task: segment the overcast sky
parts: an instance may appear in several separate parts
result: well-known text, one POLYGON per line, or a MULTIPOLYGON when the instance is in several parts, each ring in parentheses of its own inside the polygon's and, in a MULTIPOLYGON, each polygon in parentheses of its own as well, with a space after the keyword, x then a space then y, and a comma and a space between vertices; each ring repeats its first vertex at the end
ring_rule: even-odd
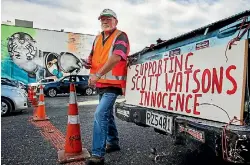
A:
POLYGON ((63 29, 67 31, 82 33, 92 34, 96 35, 100 29, 100 23, 97 18, 101 11, 105 8, 109 8, 115 11, 119 19, 118 28, 121 30, 125 31, 128 35, 131 45, 131 53, 136 52, 153 43, 159 38, 165 39, 169 39, 176 36, 232 15, 250 9, 250 0, 2 0, 2 21, 18 19, 23 19, 33 21, 36 28, 43 28, 57 30, 63 29))

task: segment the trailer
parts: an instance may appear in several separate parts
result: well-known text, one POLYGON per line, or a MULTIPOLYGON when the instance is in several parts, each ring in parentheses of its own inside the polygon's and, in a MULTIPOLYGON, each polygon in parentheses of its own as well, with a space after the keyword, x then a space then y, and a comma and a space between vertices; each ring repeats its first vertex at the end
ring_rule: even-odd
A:
POLYGON ((250 11, 248 10, 211 24, 174 38, 167 40, 158 39, 156 44, 153 44, 136 53, 129 56, 125 100, 126 101, 115 104, 115 111, 116 117, 124 121, 131 122, 144 127, 153 127, 155 131, 163 134, 170 135, 175 139, 177 143, 184 145, 191 141, 208 146, 214 151, 217 156, 222 158, 226 161, 236 163, 250 163, 250 117, 249 94, 249 75, 248 60, 250 45, 250 11))

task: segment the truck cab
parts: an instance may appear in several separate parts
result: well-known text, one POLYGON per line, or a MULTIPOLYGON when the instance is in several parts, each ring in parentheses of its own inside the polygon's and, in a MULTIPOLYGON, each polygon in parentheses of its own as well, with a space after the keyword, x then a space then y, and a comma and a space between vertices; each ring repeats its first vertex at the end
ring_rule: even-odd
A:
POLYGON ((119 119, 145 127, 153 127, 155 131, 163 134, 170 135, 175 139, 177 143, 184 145, 189 141, 194 141, 208 146, 220 157, 229 162, 238 163, 250 163, 250 118, 249 95, 249 74, 248 59, 250 46, 250 11, 245 11, 240 13, 168 40, 158 39, 156 44, 152 44, 146 47, 142 50, 129 56, 125 101, 120 103, 115 103, 115 114, 119 119))

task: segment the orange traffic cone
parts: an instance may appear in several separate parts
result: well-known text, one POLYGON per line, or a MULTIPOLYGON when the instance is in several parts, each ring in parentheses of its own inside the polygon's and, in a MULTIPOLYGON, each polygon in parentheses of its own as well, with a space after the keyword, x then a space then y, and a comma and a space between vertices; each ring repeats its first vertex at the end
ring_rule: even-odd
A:
POLYGON ((29 85, 28 87, 28 100, 30 100, 31 94, 31 89, 29 85))
POLYGON ((46 116, 45 105, 44 98, 43 87, 41 84, 40 88, 39 101, 37 109, 36 107, 35 107, 33 119, 35 121, 42 121, 50 119, 46 116))
POLYGON ((70 162, 83 160, 89 157, 90 157, 90 155, 86 148, 82 148, 81 136, 80 127, 80 121, 78 113, 78 108, 76 96, 75 88, 74 84, 70 84, 70 96, 68 114, 68 122, 66 136, 65 146, 64 150, 62 150, 58 151, 58 159, 59 163, 66 163, 70 162))
POLYGON ((37 107, 36 97, 34 97, 35 94, 32 87, 30 85, 30 91, 29 89, 30 93, 29 100, 29 104, 33 106, 34 108, 33 112, 33 116, 35 116, 35 112, 37 107))
POLYGON ((32 92, 32 105, 35 107, 37 107, 38 103, 37 102, 37 98, 36 93, 33 89, 32 92))
POLYGON ((32 87, 29 86, 28 91, 28 99, 29 103, 32 103, 33 96, 33 92, 32 87))

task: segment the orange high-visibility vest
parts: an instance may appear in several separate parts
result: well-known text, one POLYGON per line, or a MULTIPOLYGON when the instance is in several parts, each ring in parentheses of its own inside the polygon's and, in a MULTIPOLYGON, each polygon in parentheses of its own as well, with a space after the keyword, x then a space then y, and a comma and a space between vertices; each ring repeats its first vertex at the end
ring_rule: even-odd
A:
MULTIPOLYGON (((107 40, 103 46, 103 42, 104 38, 103 38, 102 34, 98 35, 95 41, 94 48, 94 50, 92 58, 92 66, 90 70, 90 74, 94 74, 98 72, 108 60, 112 55, 115 42, 116 38, 123 32, 121 31, 116 29, 107 40)), ((126 85, 126 80, 127 68, 126 66, 127 62, 123 60, 121 60, 115 65, 113 69, 101 77, 98 81, 98 83, 113 84, 120 85, 123 89, 126 85)))

